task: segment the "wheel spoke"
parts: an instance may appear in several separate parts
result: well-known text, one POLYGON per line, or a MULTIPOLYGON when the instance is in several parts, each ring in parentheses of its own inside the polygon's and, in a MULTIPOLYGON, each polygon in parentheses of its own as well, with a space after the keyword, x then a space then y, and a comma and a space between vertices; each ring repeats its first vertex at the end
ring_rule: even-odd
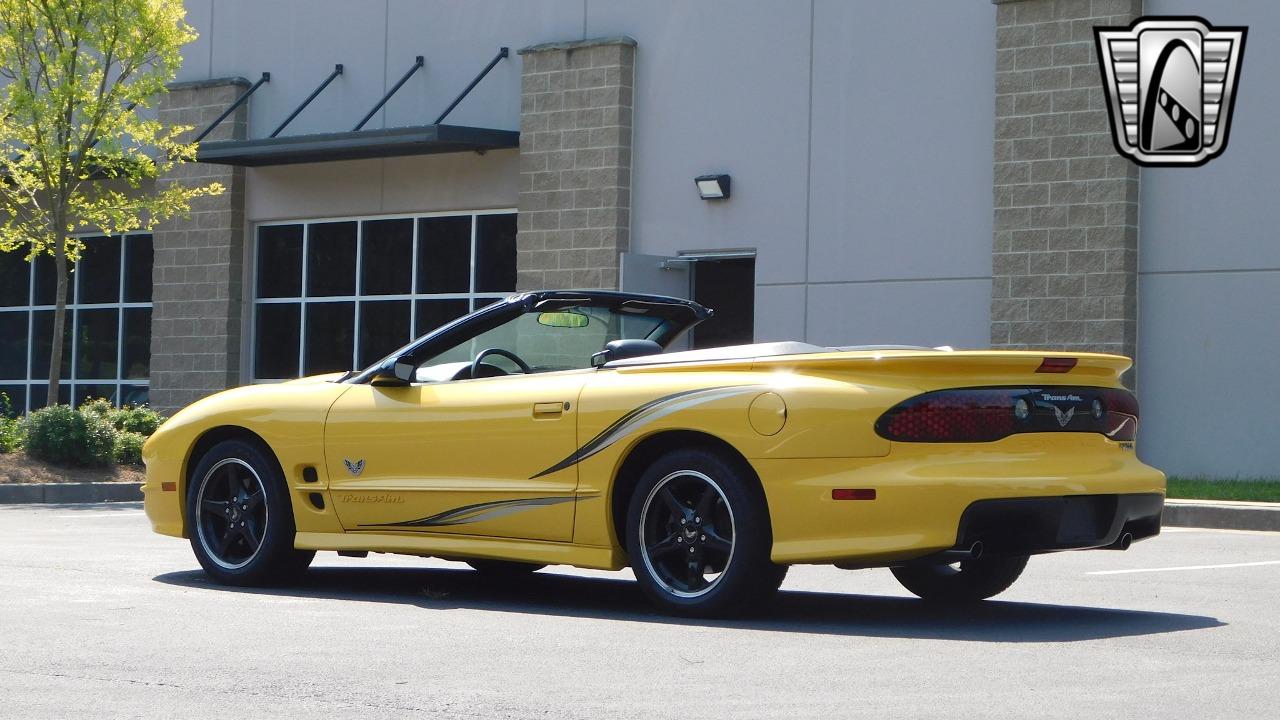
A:
POLYGON ((704 546, 709 549, 723 553, 728 556, 732 549, 732 542, 718 534, 716 530, 709 528, 703 528, 702 532, 705 537, 704 546))
POLYGON ((651 545, 646 548, 650 558, 655 559, 666 556, 683 549, 683 544, 677 542, 677 538, 680 533, 675 533, 656 543, 651 545))
POLYGON ((228 551, 232 546, 235 540, 239 536, 234 527, 228 527, 219 544, 218 555, 225 560, 228 551))
POLYGON ((689 591, 696 591, 702 588, 706 583, 702 570, 702 560, 697 553, 691 553, 687 565, 687 586, 689 591))
POLYGON ((244 527, 240 528, 241 533, 248 543, 250 552, 252 552, 258 548, 261 543, 261 538, 258 532, 256 521, 251 519, 246 522, 244 527))
POLYGON ((206 512, 221 518, 225 521, 228 517, 229 503, 226 501, 211 500, 207 499, 202 502, 202 509, 206 512))
POLYGON ((679 501, 671 491, 669 486, 663 488, 659 494, 661 498, 671 511, 672 517, 678 520, 687 517, 691 510, 679 501))
POLYGON ((260 490, 251 494, 246 497, 243 503, 245 512, 252 512, 260 506, 263 500, 263 492, 260 490))
POLYGON ((716 490, 710 485, 706 485, 701 496, 696 505, 695 514, 699 517, 708 519, 717 496, 716 490))

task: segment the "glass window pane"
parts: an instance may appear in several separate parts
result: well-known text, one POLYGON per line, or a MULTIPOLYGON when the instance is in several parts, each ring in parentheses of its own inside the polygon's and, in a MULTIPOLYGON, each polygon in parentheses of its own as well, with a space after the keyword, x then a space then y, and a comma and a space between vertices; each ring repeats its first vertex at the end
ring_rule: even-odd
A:
POLYGON ((354 303, 350 302, 334 303, 308 303, 306 309, 306 346, 304 354, 304 375, 351 370, 352 356, 354 337, 354 303))
POLYGON ((24 311, 0 312, 0 380, 27 379, 28 313, 24 311))
POLYGON ((115 405, 117 404, 117 386, 113 384, 78 384, 74 386, 73 398, 74 396, 74 404, 78 407, 88 401, 99 398, 104 399, 115 405))
MULTIPOLYGON (((30 393, 29 410, 33 410, 45 407, 47 396, 48 398, 48 388, 47 384, 30 386, 30 393)), ((70 382, 60 382, 58 397, 59 404, 69 404, 72 386, 70 382)))
POLYGON ((25 413, 26 409, 26 387, 22 385, 0 385, 0 416, 15 417, 25 413))
POLYGON ((122 378, 145 379, 149 377, 149 368, 151 337, 151 326, 152 310, 148 308, 129 308, 123 310, 124 314, 123 339, 124 337, 122 378))
MULTIPOLYGON (((46 310, 33 312, 32 335, 32 379, 48 379, 54 311, 46 310)), ((61 377, 65 379, 71 377, 71 345, 73 318, 74 312, 69 310, 65 314, 63 349, 61 368, 61 377)), ((33 400, 32 407, 41 407, 42 403, 38 405, 33 400)))
POLYGON ((121 385, 121 404, 137 406, 149 404, 149 387, 145 385, 121 385))
POLYGON ((363 223, 361 261, 361 293, 367 295, 406 294, 411 292, 413 220, 407 219, 368 221, 363 223))
POLYGON ((119 339, 119 309, 106 309, 78 310, 76 374, 76 379, 117 379, 119 339))
POLYGON ((152 235, 132 235, 125 239, 124 302, 152 302, 153 259, 154 255, 152 235))
POLYGON ((511 214, 477 216, 476 241, 476 292, 508 292, 516 290, 516 214, 511 214))
POLYGON ((468 314, 469 301, 465 299, 447 299, 445 300, 421 300, 417 301, 415 329, 414 333, 415 337, 419 337, 457 318, 468 314))
POLYGON ((360 336, 359 367, 366 367, 409 341, 410 301, 393 301, 367 302, 360 303, 360 336))
POLYGON ((417 263, 417 293, 461 293, 470 291, 470 266, 471 216, 466 216, 419 218, 419 243, 417 263))
POLYGON ((257 306, 255 322, 255 360, 254 377, 261 379, 285 379, 298 377, 298 358, 300 334, 300 305, 295 303, 280 304, 263 304, 257 306))
POLYGON ((76 264, 72 279, 79 282, 79 303, 119 303, 120 281, 120 237, 116 236, 110 237, 97 236, 85 238, 80 260, 76 264))
POLYGON ((21 249, 7 252, 0 252, 0 306, 25 306, 29 303, 30 265, 25 259, 25 251, 21 249))
POLYGON ((301 296, 302 280, 302 248, 303 226, 299 225, 263 226, 258 228, 257 272, 257 298, 296 297, 301 296))
MULTIPOLYGON (((51 256, 41 255, 34 261, 35 305, 54 305, 56 301, 56 286, 57 280, 55 259, 51 256)), ((74 276, 68 273, 67 304, 75 303, 75 289, 74 276)))
POLYGON ((307 296, 349 296, 355 294, 356 236, 357 223, 353 222, 311 223, 308 228, 307 251, 307 296))

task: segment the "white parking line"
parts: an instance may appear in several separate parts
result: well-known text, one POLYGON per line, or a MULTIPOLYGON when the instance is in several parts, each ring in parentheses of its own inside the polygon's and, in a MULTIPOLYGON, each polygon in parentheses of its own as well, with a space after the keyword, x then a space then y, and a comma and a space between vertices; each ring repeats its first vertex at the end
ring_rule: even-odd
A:
POLYGON ((58 515, 52 516, 53 518, 64 519, 101 519, 125 517, 136 517, 146 515, 141 511, 136 512, 119 512, 93 513, 58 515))
POLYGON ((1239 563, 1208 565, 1155 568, 1097 571, 1087 572, 1088 575, 1107 575, 1141 573, 1198 570, 1250 567, 1273 565, 1280 565, 1280 559, 1279 560, 1265 561, 1239 563))

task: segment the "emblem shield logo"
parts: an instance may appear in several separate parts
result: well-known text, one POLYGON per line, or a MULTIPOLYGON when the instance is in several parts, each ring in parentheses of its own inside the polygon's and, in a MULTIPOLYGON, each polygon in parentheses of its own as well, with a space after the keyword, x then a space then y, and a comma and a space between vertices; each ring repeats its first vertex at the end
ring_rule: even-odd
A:
POLYGON ((1117 151, 1144 166, 1199 166, 1225 151, 1247 27, 1213 27, 1200 17, 1143 17, 1128 27, 1095 27, 1095 38, 1111 123, 1112 135, 1117 151))

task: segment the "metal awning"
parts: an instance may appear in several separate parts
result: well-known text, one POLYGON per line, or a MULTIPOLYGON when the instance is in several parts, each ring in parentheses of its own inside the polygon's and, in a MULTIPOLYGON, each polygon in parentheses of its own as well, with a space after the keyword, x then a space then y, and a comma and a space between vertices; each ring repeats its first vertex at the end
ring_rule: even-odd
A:
MULTIPOLYGON (((515 131, 441 124, 446 118, 499 62, 509 56, 509 48, 504 46, 432 123, 427 125, 368 130, 362 129, 392 97, 425 63, 424 56, 416 56, 414 63, 350 131, 278 137, 282 130, 336 79, 344 73, 344 65, 340 64, 293 110, 267 138, 202 142, 198 146, 196 162, 243 166, 262 166, 472 151, 476 152, 519 147, 519 133, 515 131)), ((199 142, 271 79, 269 72, 263 72, 260 78, 241 95, 194 139, 199 142)))
POLYGON ((204 142, 199 145, 196 161, 200 162, 242 166, 261 166, 471 151, 479 152, 519 147, 519 131, 433 124, 420 126, 315 134, 233 141, 204 142))

